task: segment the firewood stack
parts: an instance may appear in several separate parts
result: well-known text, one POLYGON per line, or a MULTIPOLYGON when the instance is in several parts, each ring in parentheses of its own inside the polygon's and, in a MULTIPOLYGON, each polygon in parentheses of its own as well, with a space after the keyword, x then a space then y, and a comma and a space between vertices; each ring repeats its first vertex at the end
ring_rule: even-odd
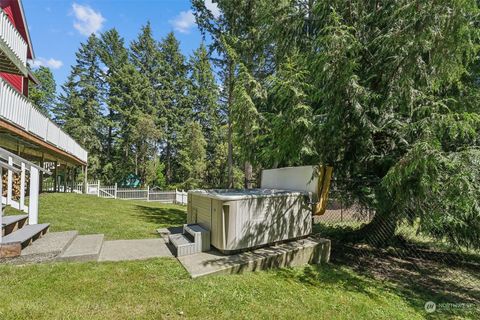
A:
MULTIPOLYGON (((13 173, 13 179, 12 198, 15 200, 19 200, 20 196, 20 191, 21 179, 19 174, 13 173)), ((3 175, 2 180, 2 190, 3 196, 5 196, 6 198, 7 192, 7 183, 8 181, 7 174, 6 171, 3 175)), ((26 176, 25 183, 25 188, 28 184, 28 176, 26 176)), ((26 190, 25 190, 25 194, 26 194, 26 190)))

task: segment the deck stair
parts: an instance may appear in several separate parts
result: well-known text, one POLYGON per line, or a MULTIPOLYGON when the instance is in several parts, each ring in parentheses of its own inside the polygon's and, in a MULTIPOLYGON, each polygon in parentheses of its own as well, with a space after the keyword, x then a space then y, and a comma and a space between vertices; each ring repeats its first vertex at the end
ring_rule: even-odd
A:
POLYGON ((26 225, 21 228, 7 235, 2 238, 2 245, 6 244, 19 243, 24 247, 28 245, 43 235, 48 231, 49 225, 48 223, 44 224, 26 225))
POLYGON ((0 258, 5 258, 18 257, 23 249, 31 243, 47 233, 50 225, 46 223, 38 224, 38 209, 39 181, 40 172, 50 175, 50 172, 27 160, 0 147, 0 258), (8 206, 18 211, 18 215, 12 215, 4 216, 4 211, 8 206), (18 193, 14 192, 14 183, 18 181, 18 193), (28 205, 26 200, 28 195, 28 205))
POLYGON ((27 214, 23 215, 17 215, 3 216, 2 223, 2 236, 5 236, 17 230, 22 228, 23 226, 27 224, 28 216, 27 214))
POLYGON ((182 233, 174 234, 170 234, 168 237, 170 243, 174 248, 174 254, 178 257, 208 251, 210 250, 210 231, 197 224, 185 224, 183 227, 182 233))

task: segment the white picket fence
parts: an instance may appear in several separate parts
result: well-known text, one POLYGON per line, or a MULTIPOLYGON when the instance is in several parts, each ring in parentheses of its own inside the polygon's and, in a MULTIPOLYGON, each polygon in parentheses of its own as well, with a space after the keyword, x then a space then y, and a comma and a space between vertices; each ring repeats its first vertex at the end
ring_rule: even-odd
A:
MULTIPOLYGON (((116 185, 102 185, 100 181, 88 183, 86 193, 92 195, 103 198, 107 198, 127 200, 143 200, 155 202, 172 203, 187 205, 187 192, 182 190, 178 190, 164 191, 157 188, 121 188, 116 185)), ((84 183, 77 183, 72 186, 57 185, 57 192, 68 192, 83 193, 84 183)), ((54 183, 51 181, 43 182, 43 191, 51 192, 55 191, 54 183)))

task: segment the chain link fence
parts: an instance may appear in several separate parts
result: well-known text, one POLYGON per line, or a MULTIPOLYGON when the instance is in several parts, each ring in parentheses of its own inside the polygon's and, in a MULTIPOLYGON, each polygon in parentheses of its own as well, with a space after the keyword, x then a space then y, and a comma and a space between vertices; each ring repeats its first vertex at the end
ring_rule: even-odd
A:
POLYGON ((332 180, 328 206, 324 215, 314 217, 315 232, 332 240, 331 261, 336 264, 347 266, 366 276, 388 281, 395 289, 404 293, 407 299, 413 299, 418 308, 423 309, 431 316, 443 318, 465 318, 480 319, 480 250, 450 244, 445 240, 434 237, 422 230, 420 221, 406 214, 397 221, 393 234, 389 237, 387 242, 379 244, 375 240, 391 233, 390 224, 379 216, 374 220, 376 211, 367 207, 341 187, 344 184, 332 180), (374 223, 381 226, 374 230, 368 228, 374 223), (360 238, 356 235, 366 233, 360 238))

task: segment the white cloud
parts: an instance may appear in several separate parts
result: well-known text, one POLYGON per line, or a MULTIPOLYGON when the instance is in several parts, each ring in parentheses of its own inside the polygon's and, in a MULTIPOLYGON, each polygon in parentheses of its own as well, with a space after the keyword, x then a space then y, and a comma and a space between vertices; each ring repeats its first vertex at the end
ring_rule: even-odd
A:
POLYGON ((206 8, 210 11, 215 18, 218 18, 220 15, 220 10, 217 4, 212 2, 212 0, 205 0, 205 4, 206 8))
MULTIPOLYGON (((173 26, 175 30, 184 33, 189 33, 192 27, 196 24, 194 15, 192 9, 187 11, 181 11, 175 19, 169 21, 173 26)), ((205 4, 206 8, 210 11, 215 18, 218 18, 220 15, 220 10, 218 7, 218 5, 211 0, 205 0, 205 4)))
POLYGON ((88 36, 99 31, 103 26, 103 25, 106 20, 101 13, 94 10, 90 7, 77 4, 78 3, 73 3, 72 7, 75 18, 74 27, 77 30, 83 35, 88 36))
POLYGON ((30 62, 32 66, 33 67, 37 68, 41 66, 50 67, 48 68, 54 69, 58 69, 62 67, 63 66, 63 62, 60 60, 55 59, 53 58, 47 59, 39 57, 30 62))
POLYGON ((195 18, 191 9, 187 11, 181 11, 179 15, 174 19, 169 21, 177 32, 178 31, 182 33, 189 33, 190 29, 195 25, 195 18))

